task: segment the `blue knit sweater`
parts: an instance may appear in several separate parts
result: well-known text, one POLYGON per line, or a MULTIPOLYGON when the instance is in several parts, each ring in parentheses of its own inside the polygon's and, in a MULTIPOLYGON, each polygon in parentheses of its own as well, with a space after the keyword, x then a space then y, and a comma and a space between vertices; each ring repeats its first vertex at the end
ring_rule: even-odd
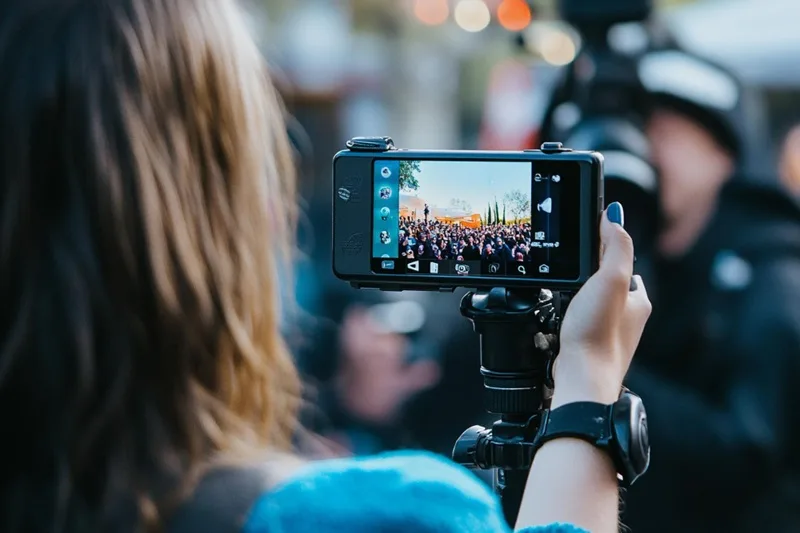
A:
MULTIPOLYGON (((468 471, 436 455, 416 452, 398 452, 363 458, 330 460, 307 465, 287 482, 264 494, 253 507, 244 529, 245 533, 506 533, 511 532, 503 518, 499 502, 489 489, 468 471)), ((584 530, 568 525, 553 525, 526 529, 524 533, 579 533, 584 530)))

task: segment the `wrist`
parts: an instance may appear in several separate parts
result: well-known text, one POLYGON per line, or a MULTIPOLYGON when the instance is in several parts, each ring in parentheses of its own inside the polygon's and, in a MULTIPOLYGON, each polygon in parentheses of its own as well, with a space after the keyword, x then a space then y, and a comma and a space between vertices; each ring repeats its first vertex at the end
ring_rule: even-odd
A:
POLYGON ((559 374, 553 377, 555 386, 551 403, 551 410, 569 403, 582 402, 594 402, 608 405, 616 402, 619 398, 622 388, 622 379, 618 378, 614 372, 597 370, 586 375, 577 375, 573 374, 567 375, 559 374))
POLYGON ((578 439, 563 438, 547 442, 536 454, 527 482, 516 526, 518 528, 540 526, 544 524, 569 522, 588 531, 618 531, 618 506, 619 491, 613 462, 608 455, 589 443, 578 439))

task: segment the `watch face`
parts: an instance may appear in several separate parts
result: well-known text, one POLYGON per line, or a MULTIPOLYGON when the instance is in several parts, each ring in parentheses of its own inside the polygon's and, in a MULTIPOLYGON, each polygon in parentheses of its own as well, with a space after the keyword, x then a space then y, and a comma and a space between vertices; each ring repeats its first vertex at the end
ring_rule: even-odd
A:
POLYGON ((616 446, 620 461, 618 468, 621 469, 625 484, 630 485, 648 469, 650 458, 650 447, 646 413, 641 398, 626 390, 614 406, 613 413, 613 421, 616 446))
POLYGON ((635 463, 635 468, 639 473, 639 477, 648 469, 650 460, 650 448, 647 418, 645 410, 642 402, 639 398, 638 404, 638 408, 633 410, 634 416, 638 415, 638 421, 634 426, 634 431, 632 431, 632 450, 637 450, 632 453, 631 460, 635 463))

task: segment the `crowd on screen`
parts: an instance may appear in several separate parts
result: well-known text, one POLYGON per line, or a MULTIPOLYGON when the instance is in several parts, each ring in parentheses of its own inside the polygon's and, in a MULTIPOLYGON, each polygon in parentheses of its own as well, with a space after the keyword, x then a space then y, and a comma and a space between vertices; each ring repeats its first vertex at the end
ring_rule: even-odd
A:
POLYGON ((527 223, 518 223, 483 225, 476 228, 471 228, 458 224, 451 224, 432 219, 424 220, 401 216, 399 224, 399 256, 408 259, 415 259, 473 261, 482 259, 490 261, 505 262, 515 261, 522 262, 533 261, 533 251, 535 247, 531 225, 527 223))

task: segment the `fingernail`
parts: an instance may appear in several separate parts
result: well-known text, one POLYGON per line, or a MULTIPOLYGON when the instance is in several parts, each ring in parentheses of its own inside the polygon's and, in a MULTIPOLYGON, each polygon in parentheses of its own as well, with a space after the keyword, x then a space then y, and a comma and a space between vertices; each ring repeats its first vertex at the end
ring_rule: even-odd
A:
POLYGON ((610 222, 618 224, 624 228, 624 213, 622 205, 618 202, 613 202, 608 206, 607 211, 607 216, 610 222))

